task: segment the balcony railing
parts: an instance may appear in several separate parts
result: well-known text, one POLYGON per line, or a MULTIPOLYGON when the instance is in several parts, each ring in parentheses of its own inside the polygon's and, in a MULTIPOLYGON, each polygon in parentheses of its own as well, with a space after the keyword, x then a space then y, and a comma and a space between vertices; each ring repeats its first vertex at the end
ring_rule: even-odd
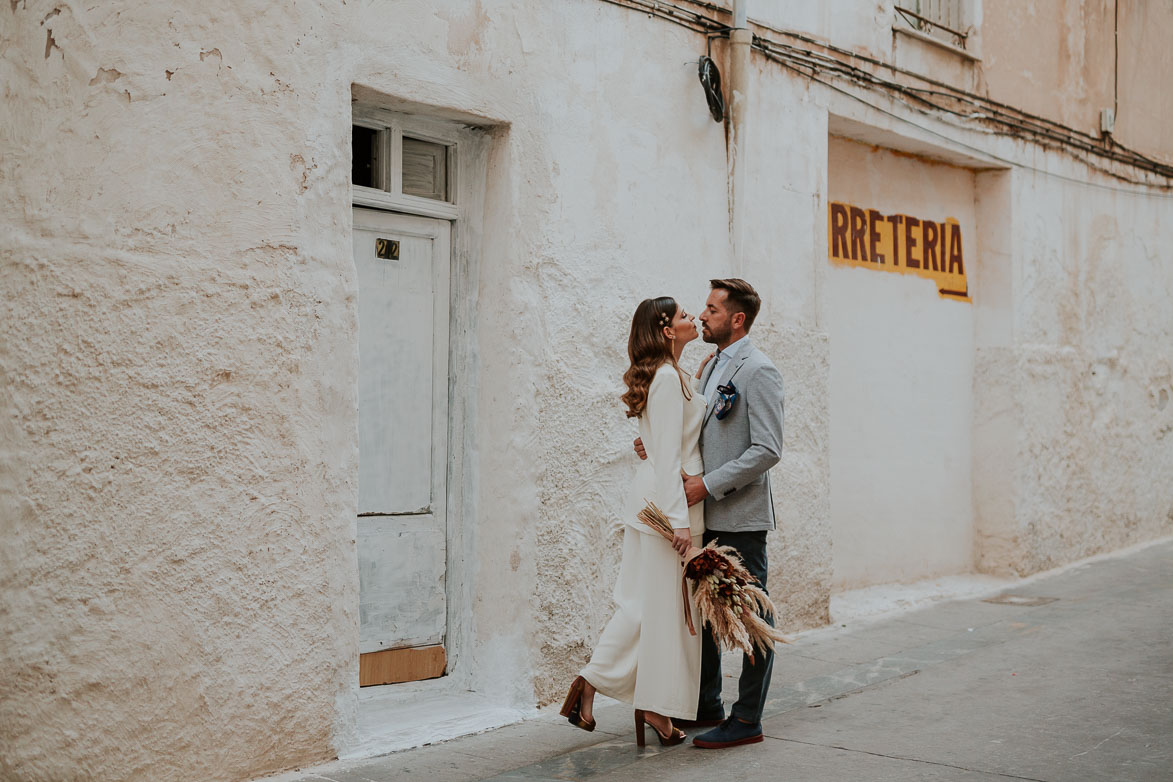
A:
POLYGON ((966 49, 967 33, 951 28, 940 22, 924 16, 917 12, 900 6, 895 6, 895 11, 914 29, 920 32, 931 34, 932 30, 939 30, 949 35, 954 39, 951 43, 962 49, 966 49))

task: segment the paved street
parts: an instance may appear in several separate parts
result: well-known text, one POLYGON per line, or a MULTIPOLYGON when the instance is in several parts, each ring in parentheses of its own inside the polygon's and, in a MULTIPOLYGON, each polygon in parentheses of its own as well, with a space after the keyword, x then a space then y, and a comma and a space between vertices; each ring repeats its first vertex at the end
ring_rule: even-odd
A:
MULTIPOLYGON (((808 633, 778 653, 766 716, 765 743, 709 752, 692 746, 635 748, 630 708, 613 702, 597 709, 598 729, 592 735, 569 726, 554 713, 495 731, 368 760, 334 764, 285 776, 281 780, 351 782, 417 779, 432 782, 470 782, 474 780, 674 780, 900 780, 1173 780, 1173 541, 1126 555, 1087 564, 1013 589, 1013 603, 959 600, 854 628, 837 628, 808 633)), ((730 674, 726 679, 728 701, 737 680, 730 674)))

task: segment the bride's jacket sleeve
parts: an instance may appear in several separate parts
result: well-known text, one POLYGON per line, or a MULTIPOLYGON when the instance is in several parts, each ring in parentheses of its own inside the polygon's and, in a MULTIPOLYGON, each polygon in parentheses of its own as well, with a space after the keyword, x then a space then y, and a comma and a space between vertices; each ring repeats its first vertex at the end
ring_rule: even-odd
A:
POLYGON ((645 448, 654 471, 656 497, 652 498, 669 519, 673 528, 689 528, 689 514, 681 476, 681 454, 684 402, 683 391, 678 373, 669 365, 665 365, 656 373, 650 386, 644 414, 647 418, 650 442, 645 442, 645 448))

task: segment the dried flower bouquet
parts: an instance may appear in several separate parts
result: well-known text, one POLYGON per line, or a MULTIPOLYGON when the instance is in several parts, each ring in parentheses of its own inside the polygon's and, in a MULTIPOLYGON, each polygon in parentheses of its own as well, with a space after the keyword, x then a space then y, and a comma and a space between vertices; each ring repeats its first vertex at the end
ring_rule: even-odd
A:
MULTIPOLYGON (((701 619, 712 631, 719 645, 726 649, 740 649, 753 661, 755 649, 764 652, 770 649, 775 641, 787 643, 781 634, 763 618, 775 615, 776 610, 767 593, 758 586, 757 579, 746 570, 740 558, 731 546, 715 546, 715 541, 701 550, 691 546, 685 558, 683 578, 692 581, 692 593, 701 619)), ((668 518, 654 503, 646 500, 646 506, 638 514, 637 519, 670 542, 674 537, 674 531, 668 518)), ((695 634, 688 602, 685 596, 686 621, 691 632, 695 634)))

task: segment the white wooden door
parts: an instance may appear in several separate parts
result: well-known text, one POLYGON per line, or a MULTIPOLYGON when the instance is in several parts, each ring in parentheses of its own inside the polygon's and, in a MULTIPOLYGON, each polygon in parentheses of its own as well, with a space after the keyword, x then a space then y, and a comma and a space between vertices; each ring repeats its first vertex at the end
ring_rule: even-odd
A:
POLYGON ((446 624, 445 575, 450 227, 449 222, 355 208, 353 238, 358 281, 359 339, 359 510, 357 543, 360 581, 360 653, 444 644, 446 624))

